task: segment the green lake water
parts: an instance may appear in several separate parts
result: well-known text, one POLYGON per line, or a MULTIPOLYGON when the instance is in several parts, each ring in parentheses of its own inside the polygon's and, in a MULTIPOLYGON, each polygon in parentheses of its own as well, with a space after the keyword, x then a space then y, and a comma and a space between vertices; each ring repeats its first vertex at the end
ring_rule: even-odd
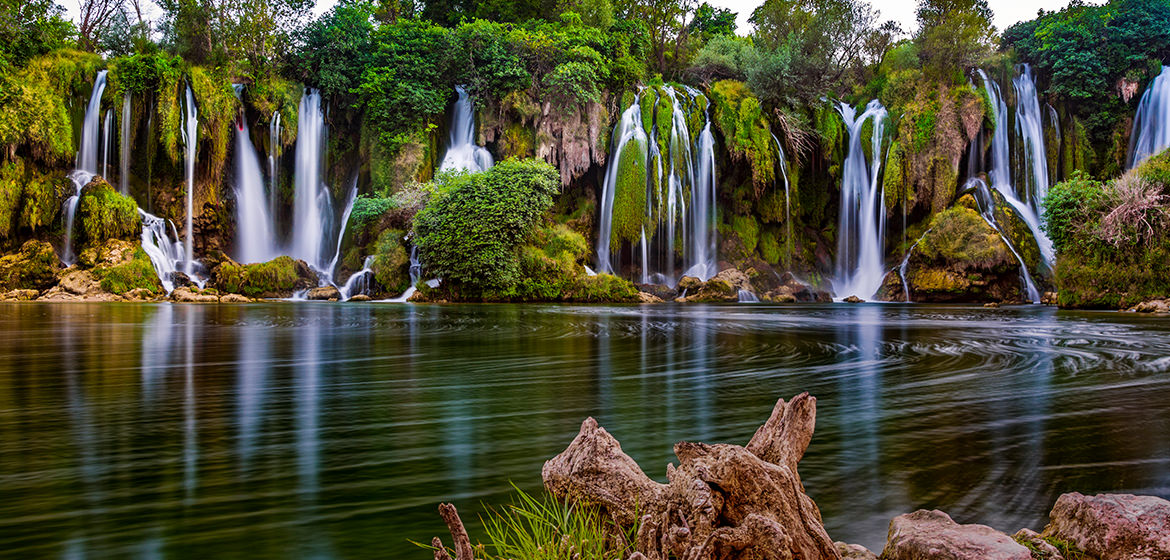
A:
POLYGON ((507 502, 511 483, 532 491, 540 487, 540 465, 567 445, 586 416, 595 416, 652 477, 662 480, 676 440, 745 443, 778 399, 808 390, 819 399, 816 434, 799 470, 833 538, 880 549, 891 517, 919 508, 941 508, 961 522, 981 522, 1011 533, 1025 525, 1039 530, 1059 493, 1112 491, 1170 496, 1170 320, 1114 313, 1071 313, 1038 306, 993 309, 912 305, 664 306, 426 305, 277 303, 252 305, 0 304, 0 558, 430 558, 409 542, 446 534, 435 505, 453 500, 469 522, 487 505, 507 502))

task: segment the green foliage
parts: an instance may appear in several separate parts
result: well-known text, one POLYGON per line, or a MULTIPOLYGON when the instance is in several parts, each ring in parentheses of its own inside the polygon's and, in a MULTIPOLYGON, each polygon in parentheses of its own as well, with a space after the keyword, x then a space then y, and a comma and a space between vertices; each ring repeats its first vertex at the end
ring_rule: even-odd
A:
POLYGON ((389 293, 400 294, 410 287, 409 267, 410 263, 409 255, 402 241, 404 234, 402 230, 387 229, 380 233, 375 244, 374 258, 370 266, 376 281, 389 293))
POLYGON ((153 93, 162 89, 164 85, 176 83, 182 78, 184 64, 181 58, 160 52, 145 54, 137 54, 115 58, 109 61, 106 94, 109 99, 120 99, 124 93, 139 94, 153 93))
POLYGON ((713 118, 724 138, 726 147, 734 160, 747 162, 750 166, 753 185, 757 196, 774 184, 778 153, 760 102, 743 82, 724 80, 714 84, 709 92, 711 102, 714 108, 713 118))
POLYGON ((25 160, 19 159, 0 166, 0 239, 13 237, 18 228, 28 232, 34 232, 51 224, 61 207, 59 193, 68 188, 69 180, 63 176, 52 172, 42 173, 37 166, 27 165, 25 160))
POLYGON ((588 276, 584 270, 584 261, 589 253, 589 247, 583 235, 562 224, 536 228, 527 246, 520 248, 520 281, 511 288, 486 292, 483 299, 494 301, 555 301, 578 302, 631 302, 637 300, 637 288, 629 281, 607 274, 588 276))
POLYGON ((951 84, 959 84, 965 81, 964 70, 977 65, 990 53, 994 39, 995 29, 991 22, 993 14, 986 0, 920 0, 917 12, 919 32, 915 40, 919 47, 919 53, 924 69, 929 77, 951 84))
POLYGON ((31 1, 5 0, 0 3, 0 75, 7 66, 18 67, 24 66, 31 58, 42 55, 54 50, 65 48, 71 43, 75 30, 73 24, 68 20, 64 9, 52 0, 35 0, 31 1))
POLYGON ((136 239, 141 232, 141 219, 138 213, 138 206, 132 198, 120 194, 108 183, 98 177, 83 188, 77 211, 77 218, 82 236, 82 244, 93 244, 102 242, 108 239, 136 239))
POLYGON ((51 245, 43 241, 29 240, 23 245, 18 253, 11 254, 0 257, 0 290, 25 289, 44 290, 55 284, 59 261, 51 245))
POLYGON ((690 73, 702 81, 714 79, 732 79, 743 80, 747 79, 748 73, 765 60, 760 60, 751 39, 730 34, 717 34, 704 44, 696 53, 692 60, 690 73))
POLYGON ((213 3, 200 0, 159 0, 158 5, 164 13, 159 24, 165 46, 195 64, 218 66, 240 65, 247 73, 260 74, 272 70, 287 55, 291 45, 291 32, 300 26, 314 4, 307 0, 250 0, 238 2, 213 3))
POLYGON ((374 27, 371 21, 373 5, 360 2, 349 2, 338 5, 297 33, 299 47, 292 57, 291 64, 294 73, 304 84, 318 89, 328 98, 346 98, 361 85, 364 71, 369 64, 375 50, 373 41, 374 27))
POLYGON ((360 231, 366 229, 380 220, 387 212, 396 207, 395 199, 391 198, 378 198, 363 194, 355 198, 346 230, 353 231, 360 231))
POLYGON ((704 1, 696 10, 688 27, 691 33, 697 33, 704 39, 721 36, 734 36, 736 29, 736 14, 727 8, 716 8, 704 1))
POLYGON ((760 255, 764 261, 773 264, 777 264, 781 263, 785 247, 781 240, 781 232, 775 228, 766 228, 760 234, 758 247, 760 255))
POLYGON ((198 67, 192 67, 189 72, 190 83, 198 108, 199 140, 209 145, 211 149, 206 157, 213 176, 218 177, 227 161, 227 153, 233 134, 233 126, 240 108, 239 100, 235 95, 230 79, 221 68, 209 69, 198 67))
POLYGON ((927 259, 941 262, 962 263, 967 266, 989 269, 1014 261, 1007 246, 997 232, 988 225, 976 210, 960 206, 956 206, 939 213, 931 220, 928 232, 919 241, 917 250, 927 259))
POLYGON ((414 234, 421 261, 425 263, 429 272, 443 278, 444 285, 469 292, 506 288, 518 282, 519 267, 517 247, 528 236, 539 219, 552 206, 553 196, 560 188, 560 179, 556 169, 541 160, 513 160, 501 162, 484 173, 445 175, 436 180, 441 184, 437 192, 414 219, 414 234))
POLYGON ((298 287, 299 279, 296 261, 287 256, 281 256, 268 262, 243 265, 228 262, 221 264, 214 271, 215 287, 224 293, 236 293, 251 297, 272 297, 293 292, 298 287))
POLYGON ((66 50, 59 50, 31 59, 25 68, 10 75, 0 71, 0 145, 13 154, 18 147, 27 147, 29 155, 45 163, 62 165, 74 155, 73 127, 70 116, 71 97, 89 88, 101 60, 97 55, 66 50))
POLYGON ((296 137, 299 113, 299 105, 304 89, 300 84, 284 79, 277 75, 269 73, 255 76, 252 84, 245 90, 247 103, 259 113, 258 124, 269 125, 275 113, 281 113, 281 137, 278 142, 282 146, 291 146, 296 137))
POLYGON ((742 244, 745 251, 749 255, 755 251, 759 238, 759 225, 753 216, 746 216, 736 215, 731 217, 731 228, 742 244))
POLYGON ((99 266, 92 271, 99 281, 103 290, 110 293, 124 294, 134 289, 143 288, 154 294, 162 293, 163 289, 153 265, 147 253, 139 246, 134 251, 132 258, 126 262, 111 266, 99 266))
POLYGON ((1103 184, 1093 180, 1085 172, 1076 172, 1067 180, 1052 187, 1043 201, 1043 213, 1044 221, 1042 226, 1059 254, 1071 254, 1078 249, 1091 249, 1092 245, 1082 245, 1087 242, 1091 242, 1091 238, 1086 238, 1081 234, 1085 229, 1093 229, 1099 220, 1099 207, 1104 195, 1103 184))

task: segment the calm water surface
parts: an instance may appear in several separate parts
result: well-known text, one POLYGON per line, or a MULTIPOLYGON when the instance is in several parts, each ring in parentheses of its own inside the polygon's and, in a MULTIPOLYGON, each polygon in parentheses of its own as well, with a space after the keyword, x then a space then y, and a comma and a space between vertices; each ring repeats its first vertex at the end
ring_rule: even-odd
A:
POLYGON ((1111 313, 1071 313, 1036 307, 995 309, 890 305, 577 307, 288 304, 222 306, 60 304, 0 304, 0 556, 26 558, 430 558, 410 543, 446 533, 434 506, 452 499, 470 521, 482 505, 507 501, 510 481, 525 489, 539 489, 541 463, 567 446, 584 416, 595 415, 650 475, 662 480, 676 440, 745 443, 778 399, 806 390, 819 397, 816 435, 800 469, 808 490, 821 507, 831 537, 880 549, 891 517, 921 507, 945 509, 961 522, 983 522, 1004 530, 1041 526, 1053 501, 1062 491, 1118 491, 1170 496, 1170 321, 1111 313))

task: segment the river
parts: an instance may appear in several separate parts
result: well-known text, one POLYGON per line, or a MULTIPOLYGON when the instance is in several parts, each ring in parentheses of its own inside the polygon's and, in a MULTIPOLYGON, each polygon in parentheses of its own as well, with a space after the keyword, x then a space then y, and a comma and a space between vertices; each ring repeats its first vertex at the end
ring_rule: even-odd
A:
POLYGON ((943 509, 962 522, 981 522, 1011 533, 1025 525, 1039 530, 1059 493, 1112 491, 1170 496, 1170 320, 1125 314, 1067 312, 1036 306, 993 309, 896 304, 660 306, 432 305, 276 303, 248 305, 0 304, 0 556, 67 558, 430 558, 410 542, 447 534, 435 510, 439 501, 454 501, 469 522, 487 505, 506 503, 513 483, 527 490, 539 489, 541 462, 565 448, 586 416, 594 415, 653 478, 663 479, 674 441, 746 442, 778 399, 808 390, 818 398, 817 431, 799 471, 833 538, 881 549, 890 518, 921 507, 943 509))

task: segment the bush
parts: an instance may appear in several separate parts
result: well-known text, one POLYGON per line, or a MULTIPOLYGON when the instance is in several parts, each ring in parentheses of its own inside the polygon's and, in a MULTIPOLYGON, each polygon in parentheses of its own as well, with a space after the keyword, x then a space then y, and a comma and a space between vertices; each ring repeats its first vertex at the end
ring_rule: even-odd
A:
POLYGON ((519 257, 517 248, 532 232, 533 228, 553 203, 553 195, 559 191, 560 179, 556 169, 543 161, 511 159, 500 163, 485 172, 476 174, 451 174, 439 177, 437 192, 415 218, 414 235, 421 259, 429 272, 442 278, 445 285, 464 291, 477 292, 489 289, 505 289, 519 282, 519 257))
POLYGON ((1043 201, 1043 227, 1058 254, 1073 253, 1078 247, 1078 243, 1083 244, 1088 240, 1082 234, 1087 230, 1092 231, 1099 219, 1097 208, 1101 201, 1104 193, 1101 183, 1093 180, 1084 172, 1076 171, 1071 178, 1052 187, 1043 201))

